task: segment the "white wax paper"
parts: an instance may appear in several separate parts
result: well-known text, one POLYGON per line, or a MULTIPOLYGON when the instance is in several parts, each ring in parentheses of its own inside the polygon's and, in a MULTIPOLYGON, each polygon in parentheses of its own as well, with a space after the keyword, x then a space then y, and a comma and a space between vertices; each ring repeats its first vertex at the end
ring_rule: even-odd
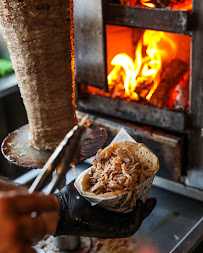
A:
MULTIPOLYGON (((155 175, 151 176, 147 180, 140 184, 136 187, 134 192, 132 191, 128 191, 121 194, 106 198, 85 195, 81 193, 80 188, 82 178, 85 174, 90 172, 90 168, 88 168, 79 175, 76 179, 74 184, 79 193, 88 200, 91 204, 91 205, 95 205, 97 204, 102 207, 108 210, 118 212, 127 213, 132 211, 133 209, 132 202, 136 203, 135 200, 137 199, 141 199, 144 203, 148 197, 149 192, 155 175)), ((117 142, 124 141, 129 141, 136 142, 127 132, 124 128, 121 128, 117 135, 115 137, 112 141, 110 145, 117 142)))

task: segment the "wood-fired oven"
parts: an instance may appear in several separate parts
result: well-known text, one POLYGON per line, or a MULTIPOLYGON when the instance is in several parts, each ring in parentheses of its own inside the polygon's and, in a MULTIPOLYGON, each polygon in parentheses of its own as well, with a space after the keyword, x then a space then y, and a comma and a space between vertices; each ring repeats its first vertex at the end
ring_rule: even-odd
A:
POLYGON ((203 0, 164 1, 121 1, 93 0, 76 0, 75 5, 75 52, 77 95, 77 103, 78 109, 89 113, 94 118, 95 124, 103 125, 113 135, 123 125, 138 142, 146 143, 159 157, 161 166, 159 175, 168 179, 201 189, 203 189, 202 181, 203 177, 203 73, 202 69, 203 59, 203 0))

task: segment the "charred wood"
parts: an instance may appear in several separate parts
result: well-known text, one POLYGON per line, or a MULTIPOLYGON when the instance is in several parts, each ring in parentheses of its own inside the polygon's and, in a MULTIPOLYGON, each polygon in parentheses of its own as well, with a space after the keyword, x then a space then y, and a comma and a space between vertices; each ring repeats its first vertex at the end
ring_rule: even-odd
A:
POLYGON ((162 75, 161 80, 158 87, 152 96, 150 100, 150 103, 156 106, 164 106, 164 104, 166 104, 169 99, 170 90, 174 88, 180 81, 183 76, 188 70, 188 64, 178 59, 174 59, 168 66, 165 70, 162 75))
POLYGON ((175 89, 177 93, 176 100, 174 102, 174 108, 177 109, 182 109, 182 110, 188 107, 189 103, 189 75, 186 80, 185 80, 183 85, 178 84, 175 89))
POLYGON ((145 99, 149 92, 152 86, 152 83, 150 82, 145 81, 141 83, 138 83, 140 84, 136 87, 135 91, 139 96, 141 99, 145 100, 145 99))

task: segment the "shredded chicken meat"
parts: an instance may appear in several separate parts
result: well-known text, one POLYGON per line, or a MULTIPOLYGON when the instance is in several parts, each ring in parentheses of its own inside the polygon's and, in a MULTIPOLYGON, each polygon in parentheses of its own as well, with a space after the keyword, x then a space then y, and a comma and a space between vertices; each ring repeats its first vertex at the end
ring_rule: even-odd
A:
POLYGON ((101 154, 102 150, 98 151, 96 156, 93 161, 93 167, 91 168, 91 172, 89 180, 89 191, 90 191, 98 195, 108 192, 113 192, 119 190, 125 191, 129 191, 134 190, 139 181, 141 173, 141 167, 140 163, 136 161, 135 157, 131 154, 124 148, 118 148, 111 153, 110 157, 102 157, 101 154))

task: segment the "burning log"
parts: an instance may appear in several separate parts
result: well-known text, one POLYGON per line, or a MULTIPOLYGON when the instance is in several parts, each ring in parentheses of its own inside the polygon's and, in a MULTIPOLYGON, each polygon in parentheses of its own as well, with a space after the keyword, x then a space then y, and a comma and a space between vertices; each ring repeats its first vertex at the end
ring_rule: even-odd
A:
MULTIPOLYGON (((126 5, 142 7, 155 8, 170 8, 174 9, 191 10, 192 8, 192 0, 120 0, 120 2, 122 5, 126 5)), ((111 0, 112 3, 118 3, 118 0, 111 0)))
POLYGON ((177 85, 177 87, 175 88, 178 94, 174 103, 175 110, 176 109, 182 109, 182 110, 186 108, 188 106, 189 102, 189 76, 186 81, 185 80, 184 85, 177 85))
POLYGON ((147 81, 145 81, 143 82, 138 84, 138 85, 135 90, 135 91, 139 96, 139 98, 145 100, 145 99, 149 92, 152 86, 152 83, 147 81))
POLYGON ((170 98, 167 104, 167 107, 174 109, 174 108, 179 110, 183 110, 188 107, 189 103, 189 72, 187 72, 184 76, 182 80, 176 85, 174 89, 172 89, 169 96, 170 96, 170 98))
POLYGON ((30 1, 10 0, 0 0, 0 20, 3 28, 4 36, 8 47, 22 97, 26 108, 29 124, 29 140, 31 145, 39 150, 54 149, 59 143, 65 135, 76 123, 74 92, 74 78, 73 25, 73 0, 34 0, 30 1))
POLYGON ((150 7, 151 5, 151 7, 154 6, 156 8, 163 8, 167 7, 169 0, 140 0, 141 3, 150 7))
POLYGON ((174 59, 166 68, 161 77, 161 80, 158 87, 152 96, 150 100, 150 103, 156 106, 164 106, 167 102, 169 99, 170 90, 174 88, 180 81, 183 76, 188 70, 188 64, 178 59, 174 59))
MULTIPOLYGON (((143 5, 149 7, 164 8, 169 4, 170 0, 120 0, 121 4, 124 5, 137 5, 135 6, 143 5)), ((115 0, 114 1, 115 3, 115 0)))

